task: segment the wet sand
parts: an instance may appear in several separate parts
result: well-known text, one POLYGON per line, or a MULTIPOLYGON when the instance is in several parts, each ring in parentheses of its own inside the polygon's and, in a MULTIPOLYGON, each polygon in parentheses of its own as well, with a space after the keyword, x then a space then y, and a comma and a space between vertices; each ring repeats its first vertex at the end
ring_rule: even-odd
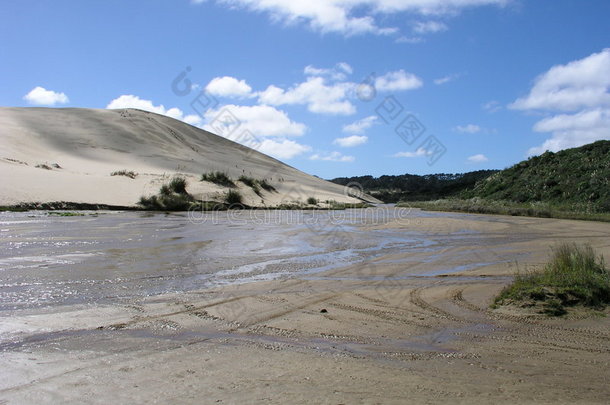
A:
MULTIPOLYGON (((273 276, 249 279, 243 274, 224 286, 180 284, 183 291, 135 295, 130 298, 66 302, 60 305, 17 305, 0 312, 2 375, 0 382, 0 403, 334 403, 606 403, 610 395, 610 318, 579 311, 564 319, 550 319, 514 309, 489 310, 490 302, 516 271, 544 263, 553 244, 564 241, 588 242, 610 259, 610 224, 548 219, 413 212, 408 218, 392 217, 335 228, 326 224, 318 229, 283 226, 283 242, 297 247, 293 253, 266 252, 277 260, 258 273, 273 276), (295 258, 302 247, 312 255, 331 253, 347 255, 336 265, 325 255, 317 265, 295 258), (344 253, 352 244, 357 247, 351 256, 344 253), (310 271, 299 271, 303 262, 310 271)), ((207 253, 214 243, 200 248, 207 253)), ((253 263, 239 262, 236 269, 253 263)))

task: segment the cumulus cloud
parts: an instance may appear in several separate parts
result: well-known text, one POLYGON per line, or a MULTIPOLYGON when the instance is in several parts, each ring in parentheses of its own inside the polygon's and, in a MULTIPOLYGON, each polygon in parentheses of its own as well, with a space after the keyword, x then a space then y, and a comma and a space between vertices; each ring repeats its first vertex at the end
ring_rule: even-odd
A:
POLYGON ((468 162, 473 163, 480 163, 487 162, 489 159, 483 154, 476 154, 467 158, 468 162))
POLYGON ((284 105, 294 105, 296 104, 307 105, 308 110, 314 113, 319 113, 337 115, 349 115, 356 112, 356 107, 347 99, 350 89, 354 86, 350 83, 343 82, 328 84, 324 78, 320 76, 308 77, 306 81, 285 90, 274 85, 270 85, 267 89, 258 94, 260 103, 277 106, 284 105))
POLYGON ((32 105, 45 105, 52 106, 58 104, 65 104, 70 101, 65 93, 55 92, 51 90, 48 90, 38 85, 22 98, 32 105))
POLYGON ((343 155, 340 152, 335 151, 325 154, 315 154, 310 156, 309 159, 312 160, 330 161, 337 162, 351 162, 355 161, 355 157, 351 156, 343 155))
MULTIPOLYGON (((281 0, 217 0, 217 3, 224 4, 232 8, 241 8, 257 12, 266 12, 273 21, 289 24, 306 23, 313 31, 325 33, 337 33, 347 36, 362 34, 388 35, 397 32, 397 27, 381 27, 377 21, 386 16, 409 13, 424 16, 455 15, 465 8, 490 5, 503 6, 512 0, 361 0, 325 0, 307 1, 281 0)), ((205 0, 194 0, 193 3, 201 3, 205 0)))
POLYGON ((156 106, 151 100, 141 99, 140 97, 133 95, 122 95, 112 101, 105 107, 108 109, 116 109, 133 108, 168 116, 172 118, 177 119, 196 126, 202 123, 201 119, 197 114, 185 115, 180 109, 175 107, 167 109, 161 104, 156 106))
POLYGON ((336 144, 342 147, 352 147, 364 144, 368 141, 368 137, 366 136, 353 135, 351 136, 340 138, 336 138, 333 142, 333 144, 336 144))
POLYGON ((421 87, 423 84, 422 80, 415 75, 407 72, 401 69, 401 70, 390 72, 375 79, 375 86, 378 91, 391 91, 412 90, 421 87))
POLYGON ((560 114, 546 118, 538 122, 534 126, 534 131, 545 133, 552 133, 552 137, 539 146, 531 148, 528 152, 531 155, 543 153, 547 150, 556 151, 589 143, 602 139, 610 139, 610 109, 606 108, 598 108, 591 110, 584 110, 574 114, 560 114))
POLYGON ((429 151, 423 148, 419 148, 414 152, 409 151, 405 152, 399 152, 393 155, 393 157, 401 158, 402 157, 408 158, 423 157, 430 155, 434 152, 430 151, 429 151))
POLYGON ((241 132, 246 130, 259 137, 281 137, 300 136, 304 134, 306 130, 306 125, 292 121, 285 112, 268 105, 242 106, 230 104, 216 109, 210 109, 204 114, 207 123, 203 128, 209 131, 221 135, 228 133, 232 133, 237 130, 241 132))
POLYGON ((575 147, 601 139, 610 139, 610 47, 598 53, 594 53, 584 58, 561 65, 554 66, 537 78, 528 95, 520 98, 509 105, 511 109, 542 112, 547 116, 534 125, 535 132, 550 133, 551 137, 539 146, 530 148, 528 154, 538 154, 547 150, 556 151, 567 148, 575 147))
POLYGON ((343 126, 342 130, 346 133, 353 134, 362 134, 369 128, 377 122, 379 116, 369 116, 354 122, 350 124, 343 126))
POLYGON ((264 153, 279 159, 290 159, 302 154, 311 150, 309 146, 300 144, 292 140, 281 139, 281 140, 265 139, 260 144, 260 145, 257 149, 259 152, 264 153))
POLYGON ((550 110, 571 111, 603 105, 610 106, 610 95, 608 91, 610 84, 610 47, 599 53, 595 53, 585 58, 571 62, 565 65, 558 65, 553 67, 548 71, 537 78, 532 89, 527 96, 518 99, 510 105, 510 108, 521 110, 550 110))
POLYGON ((209 82, 206 87, 206 91, 213 95, 224 97, 237 97, 242 98, 251 96, 252 88, 247 84, 245 80, 239 80, 233 77, 227 76, 222 77, 216 77, 209 82))
POLYGON ((416 33, 421 35, 425 34, 442 32, 448 29, 447 25, 441 22, 437 21, 417 21, 413 26, 413 31, 416 33))
POLYGON ((454 130, 461 133, 468 133, 472 134, 481 132, 482 128, 480 126, 473 124, 467 124, 469 125, 455 127, 454 130))
POLYGON ((304 68, 304 74, 307 76, 324 76, 328 77, 333 80, 344 81, 347 77, 347 76, 353 73, 352 67, 348 64, 344 62, 339 62, 341 63, 336 64, 334 68, 319 68, 309 65, 304 68))

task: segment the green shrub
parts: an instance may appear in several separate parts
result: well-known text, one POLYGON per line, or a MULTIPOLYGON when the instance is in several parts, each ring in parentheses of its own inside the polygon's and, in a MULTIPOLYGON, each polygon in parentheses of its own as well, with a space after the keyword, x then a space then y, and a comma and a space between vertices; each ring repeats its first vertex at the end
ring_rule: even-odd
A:
POLYGON ((187 194, 186 188, 187 182, 185 178, 181 177, 175 177, 170 181, 169 186, 169 188, 174 192, 178 194, 187 194))
POLYGON ((541 272, 534 272, 523 275, 517 274, 513 283, 502 290, 494 302, 496 306, 511 302, 538 301, 543 303, 543 312, 549 315, 561 315, 565 313, 565 307, 579 304, 584 306, 598 308, 610 303, 610 272, 605 266, 603 257, 597 257, 591 246, 587 245, 578 245, 573 243, 559 245, 554 251, 553 256, 541 272))
POLYGON ((235 187, 235 183, 226 173, 218 171, 213 172, 205 173, 201 176, 201 181, 206 181, 223 186, 228 187, 235 187))
POLYGON ((170 196, 173 192, 169 185, 165 184, 160 187, 159 194, 162 196, 170 196))
POLYGON ((242 204, 242 200, 243 200, 242 196, 238 191, 234 190, 229 190, 225 195, 225 201, 227 204, 232 205, 242 204))
POLYGON ((318 204, 318 200, 317 199, 313 197, 309 197, 307 200, 307 204, 312 205, 316 205, 318 204))
POLYGON ((141 196, 138 204, 145 209, 150 210, 182 211, 187 210, 194 204, 196 203, 193 197, 186 192, 186 180, 181 177, 176 177, 171 180, 169 184, 164 184, 160 187, 158 195, 154 195, 149 197, 141 196))

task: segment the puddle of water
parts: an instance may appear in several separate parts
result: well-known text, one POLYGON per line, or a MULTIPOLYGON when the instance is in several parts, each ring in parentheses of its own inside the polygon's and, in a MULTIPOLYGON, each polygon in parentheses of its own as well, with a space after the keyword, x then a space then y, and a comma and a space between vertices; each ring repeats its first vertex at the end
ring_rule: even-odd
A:
MULTIPOLYGON (((397 230, 362 231, 359 224, 388 221, 399 216, 401 210, 383 209, 336 211, 255 211, 208 213, 200 222, 190 222, 186 214, 169 215, 153 213, 118 212, 72 217, 49 216, 44 213, 0 213, 0 311, 44 306, 87 303, 110 303, 167 293, 195 290, 221 285, 291 277, 313 277, 325 271, 363 262, 386 254, 412 252, 433 254, 446 246, 447 234, 438 237, 397 230)), ((484 244, 484 235, 461 233, 448 238, 454 243, 463 242, 484 244)), ((432 214, 414 210, 411 217, 447 214, 432 214)), ((435 270, 430 276, 442 273, 435 270)))

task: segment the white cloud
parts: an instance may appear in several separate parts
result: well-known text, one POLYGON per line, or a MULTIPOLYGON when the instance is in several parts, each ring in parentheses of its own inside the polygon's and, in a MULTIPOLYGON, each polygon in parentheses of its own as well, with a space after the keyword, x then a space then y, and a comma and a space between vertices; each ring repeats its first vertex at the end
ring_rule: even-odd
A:
POLYGON ((215 110, 209 110, 204 114, 207 123, 203 128, 219 135, 236 131, 242 132, 247 129, 255 136, 265 137, 270 136, 284 137, 289 136, 299 136, 304 134, 306 130, 305 124, 295 122, 291 120, 286 113, 271 106, 264 105, 248 106, 240 106, 239 105, 226 105, 215 110), (240 121, 238 125, 234 123, 229 123, 223 118, 229 116, 233 117, 240 121))
POLYGON ((290 159, 302 154, 311 150, 309 146, 296 143, 295 141, 283 139, 281 140, 264 139, 256 149, 260 152, 281 159, 290 159))
POLYGON ((529 155, 541 154, 547 150, 553 151, 557 151, 568 148, 579 146, 602 139, 610 139, 610 109, 602 108, 590 110, 584 110, 575 114, 561 114, 546 118, 538 122, 534 126, 535 132, 547 132, 552 133, 552 137, 539 146, 531 148, 527 151, 529 155))
POLYGON ((345 62, 341 62, 336 64, 334 68, 319 68, 309 65, 304 68, 304 74, 309 77, 310 76, 326 76, 333 80, 342 81, 346 79, 348 75, 352 74, 353 70, 351 66, 345 62))
POLYGON ((415 44, 423 42, 425 40, 421 37, 413 37, 401 36, 394 41, 397 43, 404 43, 415 44))
POLYGON ((494 100, 493 100, 483 104, 482 108, 489 112, 490 113, 494 113, 502 109, 502 107, 498 101, 494 100))
POLYGON ((574 114, 561 114, 546 118, 536 123, 533 129, 538 132, 549 132, 573 130, 584 130, 594 128, 610 128, 610 110, 598 108, 594 110, 587 110, 574 114))
POLYGON ((296 104, 307 105, 309 112, 338 115, 349 115, 355 113, 356 109, 354 105, 347 99, 348 93, 353 86, 351 83, 342 82, 340 83, 327 84, 324 77, 308 77, 306 81, 299 84, 287 90, 271 85, 262 92, 258 93, 259 103, 277 106, 282 105, 294 105, 296 104))
POLYGON ((480 126, 473 124, 467 124, 469 125, 455 127, 454 130, 461 133, 468 133, 472 134, 476 133, 481 132, 482 128, 480 126))
POLYGON ((346 133, 353 134, 364 134, 365 130, 369 128, 377 122, 379 116, 369 116, 354 122, 350 124, 343 126, 342 130, 346 133))
POLYGON ((483 154, 476 154, 467 158, 468 162, 473 163, 480 163, 487 162, 489 159, 483 154))
POLYGON ((64 104, 70 102, 66 94, 52 91, 44 88, 40 86, 34 88, 22 98, 32 105, 48 105, 50 106, 58 104, 64 104))
POLYGON ((310 156, 309 159, 312 160, 332 161, 337 162, 351 162, 355 161, 355 157, 351 156, 343 155, 339 152, 335 151, 327 154, 315 154, 310 156))
POLYGON ((419 148, 414 152, 399 152, 393 155, 393 157, 398 157, 398 158, 402 157, 409 158, 422 157, 427 156, 432 154, 432 152, 427 150, 423 148, 419 148))
MULTIPOLYGON (((307 77, 306 81, 296 84, 286 90, 271 84, 265 90, 257 93, 259 103, 276 106, 287 105, 306 105, 310 112, 334 115, 350 115, 356 113, 356 108, 350 99, 359 85, 345 80, 347 75, 352 72, 352 67, 345 63, 340 63, 331 69, 318 68, 311 65, 305 67, 304 72, 307 77)), ((377 90, 382 91, 395 91, 415 89, 423 85, 422 81, 416 76, 403 70, 397 70, 376 78, 374 83, 377 90)))
POLYGON ((390 72, 375 79, 375 86, 378 91, 395 91, 416 89, 422 86, 423 84, 422 80, 416 76, 401 69, 401 70, 390 72))
MULTIPOLYGON (((270 15, 273 21, 291 24, 307 23, 312 30, 324 33, 334 32, 348 36, 362 34, 390 35, 398 30, 394 27, 383 27, 379 26, 377 19, 385 16, 408 13, 426 16, 455 15, 465 8, 492 5, 503 6, 512 0, 318 0, 306 1, 284 0, 217 0, 217 3, 224 4, 231 8, 243 8, 256 12, 264 12, 270 15)), ((193 3, 200 3, 204 0, 194 0, 193 3)))
POLYGON ((250 97, 253 89, 247 84, 245 80, 239 80, 233 77, 227 76, 222 77, 216 77, 209 82, 206 87, 206 91, 214 95, 224 97, 250 97))
POLYGON ((342 147, 352 147, 364 144, 368 141, 368 137, 366 136, 353 135, 351 136, 340 138, 336 138, 333 142, 333 144, 336 144, 342 147))
POLYGON ((597 107, 602 105, 610 106, 610 95, 609 91, 610 83, 610 47, 599 53, 595 53, 585 58, 571 62, 565 65, 558 65, 553 67, 548 71, 537 78, 528 96, 518 99, 510 105, 510 108, 521 110, 548 110, 575 111, 585 108, 597 107))
POLYGON ((448 29, 447 25, 441 22, 435 21, 427 21, 423 22, 419 21, 414 23, 413 30, 414 32, 421 35, 431 33, 436 33, 445 31, 448 29))
POLYGON ((594 53, 584 58, 561 65, 554 66, 538 77, 528 95, 518 99, 508 107, 526 111, 543 111, 547 116, 534 124, 534 131, 544 133, 550 133, 551 137, 544 141, 542 145, 530 148, 528 154, 539 154, 547 150, 554 151, 575 147, 602 139, 610 139, 610 47, 598 53, 594 53))
POLYGON ((197 115, 194 114, 185 116, 183 112, 178 108, 175 107, 167 109, 162 105, 156 105, 150 100, 142 99, 134 95, 122 95, 112 101, 105 107, 108 109, 116 109, 133 108, 168 116, 172 118, 180 120, 192 125, 199 126, 202 122, 201 118, 197 115))
POLYGON ((433 80, 434 84, 439 85, 445 84, 454 80, 460 76, 456 74, 451 74, 453 75, 449 75, 433 80))

